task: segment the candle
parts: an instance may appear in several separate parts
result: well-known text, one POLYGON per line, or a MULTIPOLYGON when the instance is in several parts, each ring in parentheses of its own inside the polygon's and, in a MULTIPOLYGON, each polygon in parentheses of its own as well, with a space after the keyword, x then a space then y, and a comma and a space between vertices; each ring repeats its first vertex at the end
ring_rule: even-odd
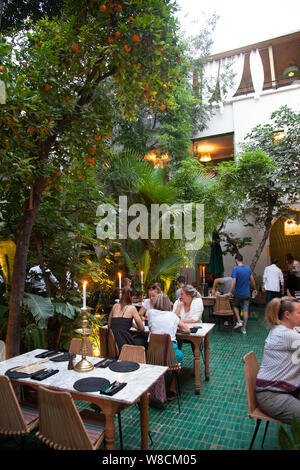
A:
POLYGON ((203 277, 205 283, 205 267, 203 267, 203 277))
POLYGON ((121 277, 122 277, 120 272, 119 274, 118 272, 119 282, 119 289, 121 289, 121 277))
POLYGON ((143 284, 143 271, 141 271, 141 284, 143 284))
POLYGON ((87 282, 85 281, 83 284, 83 308, 86 308, 86 286, 87 282))

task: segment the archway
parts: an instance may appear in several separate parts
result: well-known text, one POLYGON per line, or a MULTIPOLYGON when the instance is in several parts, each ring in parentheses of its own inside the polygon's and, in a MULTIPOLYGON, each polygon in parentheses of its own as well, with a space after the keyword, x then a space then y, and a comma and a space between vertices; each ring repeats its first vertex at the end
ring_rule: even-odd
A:
POLYGON ((281 269, 286 270, 285 259, 285 255, 290 252, 298 261, 300 258, 300 210, 295 209, 290 212, 295 216, 293 220, 299 225, 293 224, 287 224, 286 218, 279 217, 274 223, 271 230, 269 239, 270 243, 270 258, 278 258, 278 265, 281 269))

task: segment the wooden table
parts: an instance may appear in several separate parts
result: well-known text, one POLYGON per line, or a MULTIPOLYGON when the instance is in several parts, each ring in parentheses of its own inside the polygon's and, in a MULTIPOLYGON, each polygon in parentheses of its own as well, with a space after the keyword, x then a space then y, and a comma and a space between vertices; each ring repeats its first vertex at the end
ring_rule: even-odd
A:
MULTIPOLYGON (((106 449, 111 450, 115 449, 115 428, 114 419, 116 414, 123 409, 131 406, 139 400, 140 418, 141 444, 141 449, 148 449, 148 430, 149 426, 148 405, 148 390, 168 369, 167 367, 148 365, 150 364, 141 364, 138 370, 128 373, 119 373, 111 371, 109 368, 95 368, 91 371, 87 373, 79 373, 73 370, 68 370, 68 361, 62 362, 46 361, 45 368, 60 369, 58 373, 42 381, 36 381, 29 378, 19 379, 11 379, 11 381, 21 384, 25 384, 37 389, 41 385, 52 389, 59 390, 68 391, 75 400, 81 400, 90 402, 99 406, 102 410, 105 416, 106 423, 105 428, 105 445, 106 449), (112 382, 118 379, 128 384, 119 392, 112 397, 101 395, 97 392, 89 393, 78 392, 73 388, 73 384, 78 380, 87 377, 102 377, 107 379, 112 382)), ((22 355, 0 362, 0 374, 4 374, 8 369, 37 361, 36 355, 44 351, 40 348, 22 355)), ((101 359, 94 357, 88 357, 87 359, 95 365, 101 359)), ((81 356, 77 355, 75 362, 80 360, 81 356)))
MULTIPOLYGON (((193 351, 194 355, 194 364, 195 386, 195 394, 199 395, 200 391, 200 349, 202 340, 204 339, 204 350, 205 372, 205 379, 209 380, 210 375, 209 364, 209 334, 215 325, 214 323, 191 323, 187 324, 190 328, 199 327, 197 333, 189 333, 191 334, 181 333, 177 332, 176 336, 177 340, 186 340, 194 344, 194 349, 193 351)), ((145 325, 145 330, 143 333, 139 333, 140 334, 149 335, 149 327, 145 325)), ((138 333, 136 329, 131 327, 131 333, 138 333)))
POLYGON ((205 379, 208 381, 210 377, 209 362, 209 334, 215 325, 214 323, 190 323, 192 324, 187 324, 190 328, 199 327, 197 333, 186 334, 178 332, 176 336, 177 340, 187 340, 194 344, 194 364, 195 386, 195 393, 197 396, 200 392, 200 349, 202 340, 204 339, 204 350, 205 372, 205 379))

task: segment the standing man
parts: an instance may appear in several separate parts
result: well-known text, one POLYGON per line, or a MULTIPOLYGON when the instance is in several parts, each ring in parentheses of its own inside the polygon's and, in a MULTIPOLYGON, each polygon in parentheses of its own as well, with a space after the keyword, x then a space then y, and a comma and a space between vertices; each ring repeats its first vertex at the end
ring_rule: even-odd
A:
POLYGON ((224 295, 229 291, 232 281, 232 277, 217 277, 219 278, 215 278, 213 285, 212 291, 212 295, 215 295, 215 292, 218 284, 221 284, 221 294, 224 295))
POLYGON ((246 327, 248 319, 249 304, 250 296, 250 287, 249 282, 250 280, 254 290, 253 294, 257 294, 255 281, 251 270, 249 266, 243 264, 243 258, 241 254, 237 254, 235 257, 236 266, 232 269, 232 282, 229 290, 226 295, 229 296, 234 289, 234 297, 233 304, 234 310, 237 320, 237 322, 234 328, 242 328, 242 334, 246 335, 246 327), (243 322, 241 321, 239 307, 243 312, 243 322))
POLYGON ((264 271, 263 278, 263 284, 262 288, 263 292, 266 292, 266 305, 274 298, 278 297, 279 299, 283 295, 284 291, 284 278, 281 269, 277 267, 278 260, 274 258, 271 261, 271 265, 266 267, 264 271))

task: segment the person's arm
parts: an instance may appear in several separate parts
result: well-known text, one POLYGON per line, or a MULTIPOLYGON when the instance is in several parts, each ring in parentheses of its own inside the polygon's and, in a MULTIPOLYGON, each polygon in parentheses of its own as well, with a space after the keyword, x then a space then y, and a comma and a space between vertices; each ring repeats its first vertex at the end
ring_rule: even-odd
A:
POLYGON ((179 317, 180 317, 180 313, 183 306, 183 302, 179 300, 177 300, 174 305, 173 310, 174 313, 179 317))
POLYGON ((256 285, 255 280, 253 274, 251 274, 250 279, 250 281, 252 285, 254 290, 253 289, 253 293, 257 294, 256 285))
POLYGON ((146 311, 147 311, 145 307, 143 306, 142 306, 139 311, 139 314, 140 318, 145 318, 146 311))
POLYGON ((231 285, 228 292, 225 295, 229 297, 234 290, 235 288, 236 282, 236 278, 233 278, 231 284, 231 285))
POLYGON ((216 294, 215 293, 215 290, 217 285, 220 281, 220 278, 216 278, 214 281, 212 291, 212 295, 216 294))
POLYGON ((179 320, 178 327, 179 330, 184 333, 190 333, 190 328, 181 320, 179 320))
POLYGON ((115 307, 115 305, 111 310, 111 311, 108 318, 108 328, 110 328, 111 324, 111 318, 112 318, 115 307))
POLYGON ((142 321, 136 308, 134 307, 132 307, 133 327, 134 326, 137 330, 141 331, 144 331, 144 325, 142 321))

